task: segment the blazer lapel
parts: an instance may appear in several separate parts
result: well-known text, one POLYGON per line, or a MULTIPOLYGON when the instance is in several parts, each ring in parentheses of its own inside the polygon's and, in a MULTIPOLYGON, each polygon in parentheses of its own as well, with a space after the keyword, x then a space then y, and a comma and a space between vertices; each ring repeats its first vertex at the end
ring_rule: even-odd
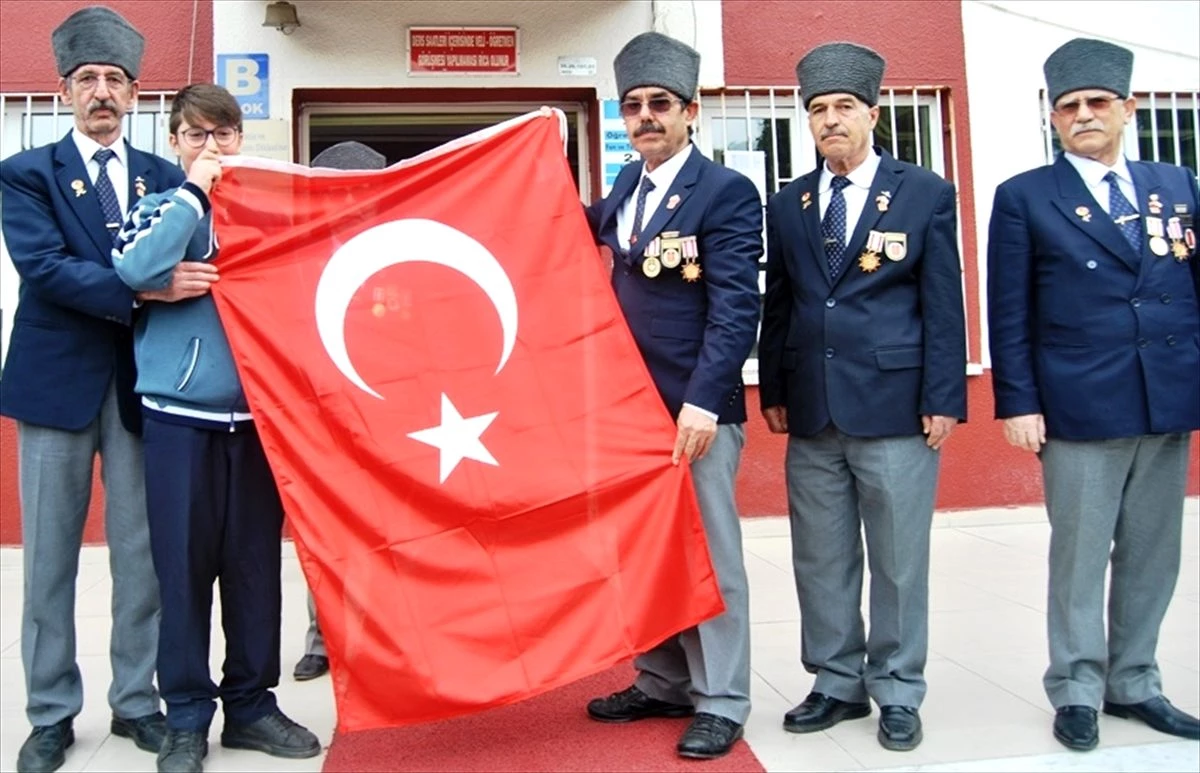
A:
POLYGON ((622 260, 628 265, 632 265, 633 259, 631 255, 623 252, 617 231, 618 220, 617 213, 632 193, 640 179, 642 163, 633 163, 625 167, 614 182, 614 186, 605 200, 598 231, 601 241, 610 247, 616 259, 622 260))
POLYGON ((1060 156, 1052 167, 1058 188, 1058 197, 1051 200, 1068 221, 1122 261, 1135 273, 1139 273, 1139 256, 1130 246, 1117 226, 1099 204, 1078 173, 1064 157, 1060 156))
POLYGON ((853 233, 847 244, 841 274, 833 279, 833 285, 837 283, 850 272, 851 266, 864 249, 869 232, 873 230, 886 209, 879 206, 879 201, 881 197, 890 201, 896 197, 903 180, 903 168, 885 151, 875 147, 880 156, 880 161, 865 203, 853 233))
POLYGON ((1160 178, 1151 166, 1128 160, 1127 165, 1134 182, 1136 200, 1135 205, 1141 214, 1142 232, 1142 241, 1140 245, 1140 273, 1144 274, 1149 272, 1160 258, 1149 251, 1148 217, 1158 217, 1165 232, 1167 220, 1173 213, 1165 210, 1169 205, 1163 204, 1164 210, 1157 215, 1150 212, 1149 206, 1152 195, 1156 195, 1161 203, 1164 197, 1160 178))
POLYGON ((826 259, 820 227, 819 183, 821 174, 820 167, 814 171, 810 172, 802 179, 800 189, 800 200, 794 203, 799 207, 799 221, 802 229, 809 242, 809 251, 817 262, 819 268, 828 283, 832 286, 832 279, 829 272, 828 260, 826 259))
POLYGON ((150 156, 135 149, 126 142, 126 154, 129 164, 128 172, 129 204, 129 209, 132 210, 141 197, 149 193, 158 191, 157 183, 154 173, 154 166, 150 156))
POLYGON ((664 230, 675 214, 681 210, 698 178, 703 156, 697 148, 693 147, 691 153, 681 168, 642 232, 637 245, 631 247, 631 256, 642 254, 646 245, 664 230))
POLYGON ((111 261, 112 244, 100 204, 82 158, 69 133, 54 148, 55 175, 61 191, 71 210, 79 220, 82 227, 106 261, 111 261))

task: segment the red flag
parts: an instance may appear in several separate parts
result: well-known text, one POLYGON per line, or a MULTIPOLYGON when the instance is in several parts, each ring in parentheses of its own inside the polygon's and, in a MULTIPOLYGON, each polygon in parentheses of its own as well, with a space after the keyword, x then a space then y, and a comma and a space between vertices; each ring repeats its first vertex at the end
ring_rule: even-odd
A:
POLYGON ((215 203, 222 277, 213 292, 297 541, 332 660, 340 730, 346 731, 440 719, 520 700, 596 672, 722 610, 687 467, 669 462, 675 429, 624 324, 588 229, 563 152, 561 113, 546 111, 525 116, 380 172, 345 173, 240 158, 223 174, 215 203))

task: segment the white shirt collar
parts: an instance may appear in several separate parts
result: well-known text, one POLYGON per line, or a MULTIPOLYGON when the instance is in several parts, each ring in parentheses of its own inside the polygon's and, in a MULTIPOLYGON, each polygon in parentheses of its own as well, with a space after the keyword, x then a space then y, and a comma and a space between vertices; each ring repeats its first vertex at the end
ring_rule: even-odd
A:
MULTIPOLYGON (((869 191, 881 160, 877 152, 872 148, 865 160, 846 176, 852 185, 863 188, 869 191)), ((835 176, 829 169, 826 163, 823 163, 819 182, 818 192, 822 193, 830 189, 832 180, 835 176)))
MULTIPOLYGON (((85 163, 91 162, 96 151, 105 147, 83 133, 77 127, 72 130, 72 138, 85 163)), ((118 138, 109 148, 115 152, 117 158, 124 167, 128 168, 126 145, 122 138, 118 138)))
POLYGON ((644 163, 642 169, 642 174, 639 178, 639 187, 641 182, 641 177, 649 177, 655 186, 655 190, 666 191, 670 187, 681 168, 690 156, 694 146, 689 142, 683 149, 657 167, 651 172, 647 172, 644 163))
POLYGON ((1111 167, 1092 159, 1076 155, 1069 152, 1064 152, 1064 157, 1076 170, 1089 188, 1094 188, 1102 182, 1105 175, 1110 171, 1115 172, 1118 178, 1132 186, 1134 185, 1126 159, 1123 155, 1119 156, 1115 164, 1111 167))

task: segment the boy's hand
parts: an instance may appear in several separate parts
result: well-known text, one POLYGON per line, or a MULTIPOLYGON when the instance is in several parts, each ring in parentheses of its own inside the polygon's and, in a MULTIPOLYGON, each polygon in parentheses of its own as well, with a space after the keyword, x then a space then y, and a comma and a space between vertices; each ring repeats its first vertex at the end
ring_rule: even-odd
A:
POLYGON ((170 284, 162 290, 138 292, 135 297, 142 302, 151 301, 174 302, 200 296, 209 292, 212 284, 219 280, 219 275, 216 266, 204 262, 182 261, 175 267, 170 284))
POLYGON ((186 178, 201 189, 206 195, 210 193, 212 188, 221 176, 221 169, 219 161, 220 152, 206 147, 192 163, 186 178))

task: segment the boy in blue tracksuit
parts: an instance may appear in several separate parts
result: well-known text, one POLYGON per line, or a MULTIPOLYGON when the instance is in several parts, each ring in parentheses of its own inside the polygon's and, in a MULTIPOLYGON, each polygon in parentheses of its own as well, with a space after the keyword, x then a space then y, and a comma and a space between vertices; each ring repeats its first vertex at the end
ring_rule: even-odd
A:
MULTIPOLYGON (((167 734, 158 758, 158 771, 201 771, 217 696, 223 704, 222 746, 258 750, 279 757, 304 758, 320 753, 319 739, 279 711, 272 689, 279 683, 280 655, 282 505, 243 393, 232 354, 210 293, 183 302, 146 304, 135 331, 136 389, 143 403, 146 487, 152 553, 162 599, 157 678, 167 709, 167 734), (213 581, 220 582, 226 653, 220 687, 212 682, 208 668, 213 581)), ((136 291, 160 289, 179 271, 192 272, 187 279, 202 287, 216 281, 216 244, 208 195, 221 176, 220 156, 236 154, 242 145, 242 113, 236 101, 223 87, 196 83, 178 92, 169 117, 170 145, 179 155, 188 180, 176 189, 143 197, 129 214, 114 253, 114 265, 121 279, 136 291)))

